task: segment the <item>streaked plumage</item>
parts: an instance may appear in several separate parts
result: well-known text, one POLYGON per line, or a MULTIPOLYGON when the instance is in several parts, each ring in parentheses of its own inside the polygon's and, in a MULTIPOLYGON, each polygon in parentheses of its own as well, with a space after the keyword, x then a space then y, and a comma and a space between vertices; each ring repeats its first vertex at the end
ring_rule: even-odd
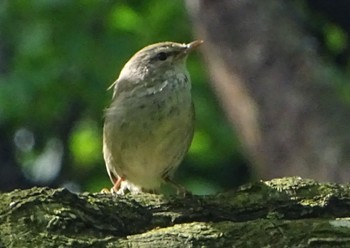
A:
POLYGON ((169 42, 159 43, 145 47, 134 55, 126 64, 122 70, 118 79, 112 85, 114 91, 111 105, 106 110, 103 137, 103 152, 108 174, 115 185, 114 190, 122 194, 126 187, 133 192, 157 190, 165 179, 172 175, 183 159, 190 145, 193 136, 194 126, 194 111, 191 96, 191 87, 190 78, 185 64, 188 53, 201 44, 203 41, 196 41, 188 44, 169 42), (122 188, 118 189, 122 180, 122 188))

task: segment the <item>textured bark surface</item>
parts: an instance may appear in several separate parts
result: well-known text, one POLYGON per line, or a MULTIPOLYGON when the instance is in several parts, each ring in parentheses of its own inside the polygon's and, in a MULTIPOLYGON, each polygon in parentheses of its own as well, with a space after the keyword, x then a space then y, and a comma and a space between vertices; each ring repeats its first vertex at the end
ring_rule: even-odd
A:
POLYGON ((122 196, 116 197, 111 195, 96 193, 88 193, 74 194, 64 189, 34 188, 27 190, 18 190, 8 193, 0 194, 0 247, 350 247, 350 185, 321 184, 314 181, 297 178, 283 178, 243 186, 235 191, 209 196, 193 196, 181 197, 146 194, 122 196))
POLYGON ((292 175, 314 178, 323 181, 347 182, 350 177, 350 130, 347 125, 350 121, 349 108, 338 94, 329 68, 323 65, 313 38, 305 32, 293 6, 289 1, 270 0, 262 1, 251 0, 243 1, 224 0, 220 1, 208 0, 188 0, 187 3, 199 38, 206 41, 202 47, 214 87, 228 117, 236 128, 248 156, 256 167, 258 178, 271 178, 292 175))

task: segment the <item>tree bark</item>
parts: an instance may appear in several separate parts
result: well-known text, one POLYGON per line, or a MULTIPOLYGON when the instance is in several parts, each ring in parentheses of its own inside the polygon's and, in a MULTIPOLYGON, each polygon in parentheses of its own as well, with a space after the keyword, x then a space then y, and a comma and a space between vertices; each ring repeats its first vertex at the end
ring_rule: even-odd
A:
POLYGON ((318 54, 316 45, 313 38, 305 32, 292 4, 287 1, 270 0, 262 1, 251 0, 243 1, 224 0, 220 1, 206 0, 188 0, 187 3, 198 37, 204 40, 203 52, 213 86, 229 119, 235 127, 248 157, 256 169, 258 178, 271 178, 289 175, 298 175, 326 181, 345 182, 350 178, 350 130, 347 126, 350 122, 349 107, 343 102, 335 86, 334 79, 318 54))
POLYGON ((86 193, 74 194, 64 189, 35 188, 0 194, 0 247, 249 247, 350 247, 349 217, 350 209, 350 185, 320 184, 315 181, 293 177, 249 184, 241 187, 237 190, 210 196, 169 196, 148 194, 117 196, 99 193, 86 193))

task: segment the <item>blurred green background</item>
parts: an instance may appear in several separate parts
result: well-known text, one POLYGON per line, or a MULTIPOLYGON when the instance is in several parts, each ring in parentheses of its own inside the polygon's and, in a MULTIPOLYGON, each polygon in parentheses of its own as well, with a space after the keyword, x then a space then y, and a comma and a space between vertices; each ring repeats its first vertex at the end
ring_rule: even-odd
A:
MULTIPOLYGON (((47 0, 1 0, 0 5, 0 166, 1 176, 0 191, 42 185, 54 187, 64 186, 74 191, 98 191, 102 188, 111 186, 102 157, 102 141, 103 109, 108 106, 112 92, 105 90, 117 77, 124 63, 139 49, 149 44, 162 41, 188 42, 199 37, 193 37, 191 22, 187 15, 184 3, 178 0, 170 1, 151 0, 147 1, 47 0)), ((202 63, 200 52, 189 57, 188 66, 192 78, 194 99, 197 119, 195 136, 188 155, 176 174, 175 179, 196 194, 207 194, 230 189, 250 180, 254 175, 235 135, 233 129, 227 121, 210 86, 205 64, 202 63)), ((327 14, 321 13, 306 1, 295 1, 298 7, 310 21, 308 26, 322 45, 323 53, 328 60, 336 65, 335 74, 340 70, 349 70, 348 55, 349 51, 348 35, 336 21, 328 19, 327 14)))
MULTIPOLYGON (((117 78, 123 65, 136 51, 149 44, 162 41, 188 42, 195 39, 192 35, 190 22, 182 1, 74 1, 60 0, 54 1, 35 0, 31 1, 2 1, 0 4, 1 52, 0 101, 0 130, 7 133, 1 135, 2 147, 10 146, 13 154, 2 154, 0 166, 4 166, 5 156, 14 165, 18 165, 29 185, 65 186, 73 190, 98 191, 102 188, 111 186, 102 157, 102 141, 103 109, 109 105, 112 92, 105 89, 117 78)), ((193 93, 197 116, 196 132, 192 146, 186 159, 176 175, 177 180, 196 193, 211 193, 240 184, 246 179, 233 180, 237 170, 245 170, 245 161, 239 151, 237 141, 220 110, 217 101, 210 88, 205 68, 198 53, 189 58, 188 65, 193 83, 193 93)), ((13 184, 8 189, 23 186, 13 184)))

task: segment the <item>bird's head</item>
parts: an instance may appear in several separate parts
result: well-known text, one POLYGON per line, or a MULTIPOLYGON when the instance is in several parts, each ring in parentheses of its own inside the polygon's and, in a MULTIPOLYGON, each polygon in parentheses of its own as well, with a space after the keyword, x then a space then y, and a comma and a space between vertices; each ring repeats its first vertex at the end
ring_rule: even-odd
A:
POLYGON ((197 40, 187 44, 183 43, 167 42, 163 42, 150 45, 144 48, 139 51, 133 56, 130 59, 125 65, 120 74, 119 78, 127 78, 144 79, 147 77, 154 77, 155 73, 160 75, 165 72, 171 70, 180 70, 185 69, 185 66, 187 55, 203 43, 203 40, 197 40))

